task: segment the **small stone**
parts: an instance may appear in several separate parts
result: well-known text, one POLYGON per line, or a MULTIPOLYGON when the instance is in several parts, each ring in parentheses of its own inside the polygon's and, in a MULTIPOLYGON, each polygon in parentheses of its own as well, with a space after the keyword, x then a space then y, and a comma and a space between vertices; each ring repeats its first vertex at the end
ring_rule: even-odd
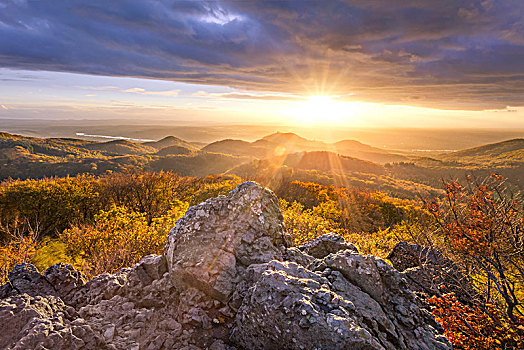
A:
POLYGON ((106 328, 103 334, 104 338, 109 341, 113 339, 115 331, 115 325, 111 325, 106 328))

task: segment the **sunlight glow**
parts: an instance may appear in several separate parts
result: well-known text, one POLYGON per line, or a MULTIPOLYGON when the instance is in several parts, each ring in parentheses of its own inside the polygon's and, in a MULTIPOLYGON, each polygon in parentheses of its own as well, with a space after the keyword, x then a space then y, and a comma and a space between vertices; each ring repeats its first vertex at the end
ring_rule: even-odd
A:
POLYGON ((345 124, 350 121, 350 118, 353 117, 356 111, 354 103, 337 101, 333 97, 320 95, 318 96, 312 96, 306 101, 297 103, 288 113, 294 118, 298 124, 314 125, 319 124, 345 124))

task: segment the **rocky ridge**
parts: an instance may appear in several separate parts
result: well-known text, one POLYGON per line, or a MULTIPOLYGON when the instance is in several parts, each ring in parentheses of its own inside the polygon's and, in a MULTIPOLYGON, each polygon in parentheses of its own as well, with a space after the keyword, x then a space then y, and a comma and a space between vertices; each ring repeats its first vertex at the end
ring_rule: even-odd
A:
POLYGON ((272 192, 251 181, 239 186, 227 196, 219 196, 191 208, 170 232, 163 255, 146 257, 132 268, 123 269, 114 274, 103 274, 88 281, 69 265, 56 264, 41 274, 31 264, 18 265, 9 275, 10 282, 0 288, 0 348, 11 349, 235 349, 452 349, 448 340, 440 334, 441 328, 409 289, 404 275, 379 258, 359 254, 357 248, 335 235, 324 235, 302 247, 290 247, 276 198, 272 192))

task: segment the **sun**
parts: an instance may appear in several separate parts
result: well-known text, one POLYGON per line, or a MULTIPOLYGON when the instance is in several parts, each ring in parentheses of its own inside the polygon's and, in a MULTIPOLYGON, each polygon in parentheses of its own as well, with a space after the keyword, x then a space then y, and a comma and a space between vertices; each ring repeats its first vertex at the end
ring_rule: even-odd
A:
POLYGON ((333 124, 342 123, 354 114, 354 109, 350 103, 338 101, 330 96, 310 96, 307 100, 299 102, 291 110, 291 116, 296 119, 296 122, 301 124, 314 125, 333 124))

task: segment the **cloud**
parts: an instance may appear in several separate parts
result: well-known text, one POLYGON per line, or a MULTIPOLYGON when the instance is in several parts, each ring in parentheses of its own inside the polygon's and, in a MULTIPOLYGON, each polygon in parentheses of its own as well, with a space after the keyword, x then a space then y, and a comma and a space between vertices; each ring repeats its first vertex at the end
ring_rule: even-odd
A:
POLYGON ((280 101, 301 101, 307 99, 302 96, 291 95, 285 94, 261 94, 233 92, 229 93, 211 93, 203 91, 199 91, 191 95, 194 97, 214 98, 219 99, 230 99, 253 100, 280 101))
POLYGON ((129 101, 113 100, 108 101, 110 102, 112 106, 127 107, 132 107, 137 105, 135 102, 129 101))
POLYGON ((116 86, 73 86, 76 88, 85 90, 98 91, 121 91, 122 89, 116 86))
POLYGON ((34 70, 64 71, 101 75, 139 77, 232 87, 252 91, 278 92, 291 95, 329 93, 338 95, 353 93, 355 99, 391 103, 403 103, 450 108, 503 108, 507 105, 524 105, 524 3, 520 0, 477 0, 431 1, 409 0, 243 1, 181 1, 161 0, 152 2, 139 0, 70 2, 66 5, 60 0, 34 1, 2 2, 0 14, 0 67, 34 70))
POLYGON ((122 90, 123 92, 134 93, 145 95, 149 95, 168 96, 178 96, 180 92, 180 90, 176 90, 158 91, 149 91, 142 88, 129 88, 131 89, 122 90))
MULTIPOLYGON (((96 91, 110 91, 114 92, 133 93, 144 95, 170 96, 172 97, 179 96, 180 90, 173 90, 155 91, 147 90, 143 88, 138 88, 138 87, 126 89, 115 86, 74 86, 77 88, 85 90, 96 91)), ((93 96, 95 95, 90 95, 93 96)))
POLYGON ((503 112, 516 113, 524 109, 520 107, 506 106, 506 107, 502 109, 498 109, 484 110, 487 112, 503 112))

